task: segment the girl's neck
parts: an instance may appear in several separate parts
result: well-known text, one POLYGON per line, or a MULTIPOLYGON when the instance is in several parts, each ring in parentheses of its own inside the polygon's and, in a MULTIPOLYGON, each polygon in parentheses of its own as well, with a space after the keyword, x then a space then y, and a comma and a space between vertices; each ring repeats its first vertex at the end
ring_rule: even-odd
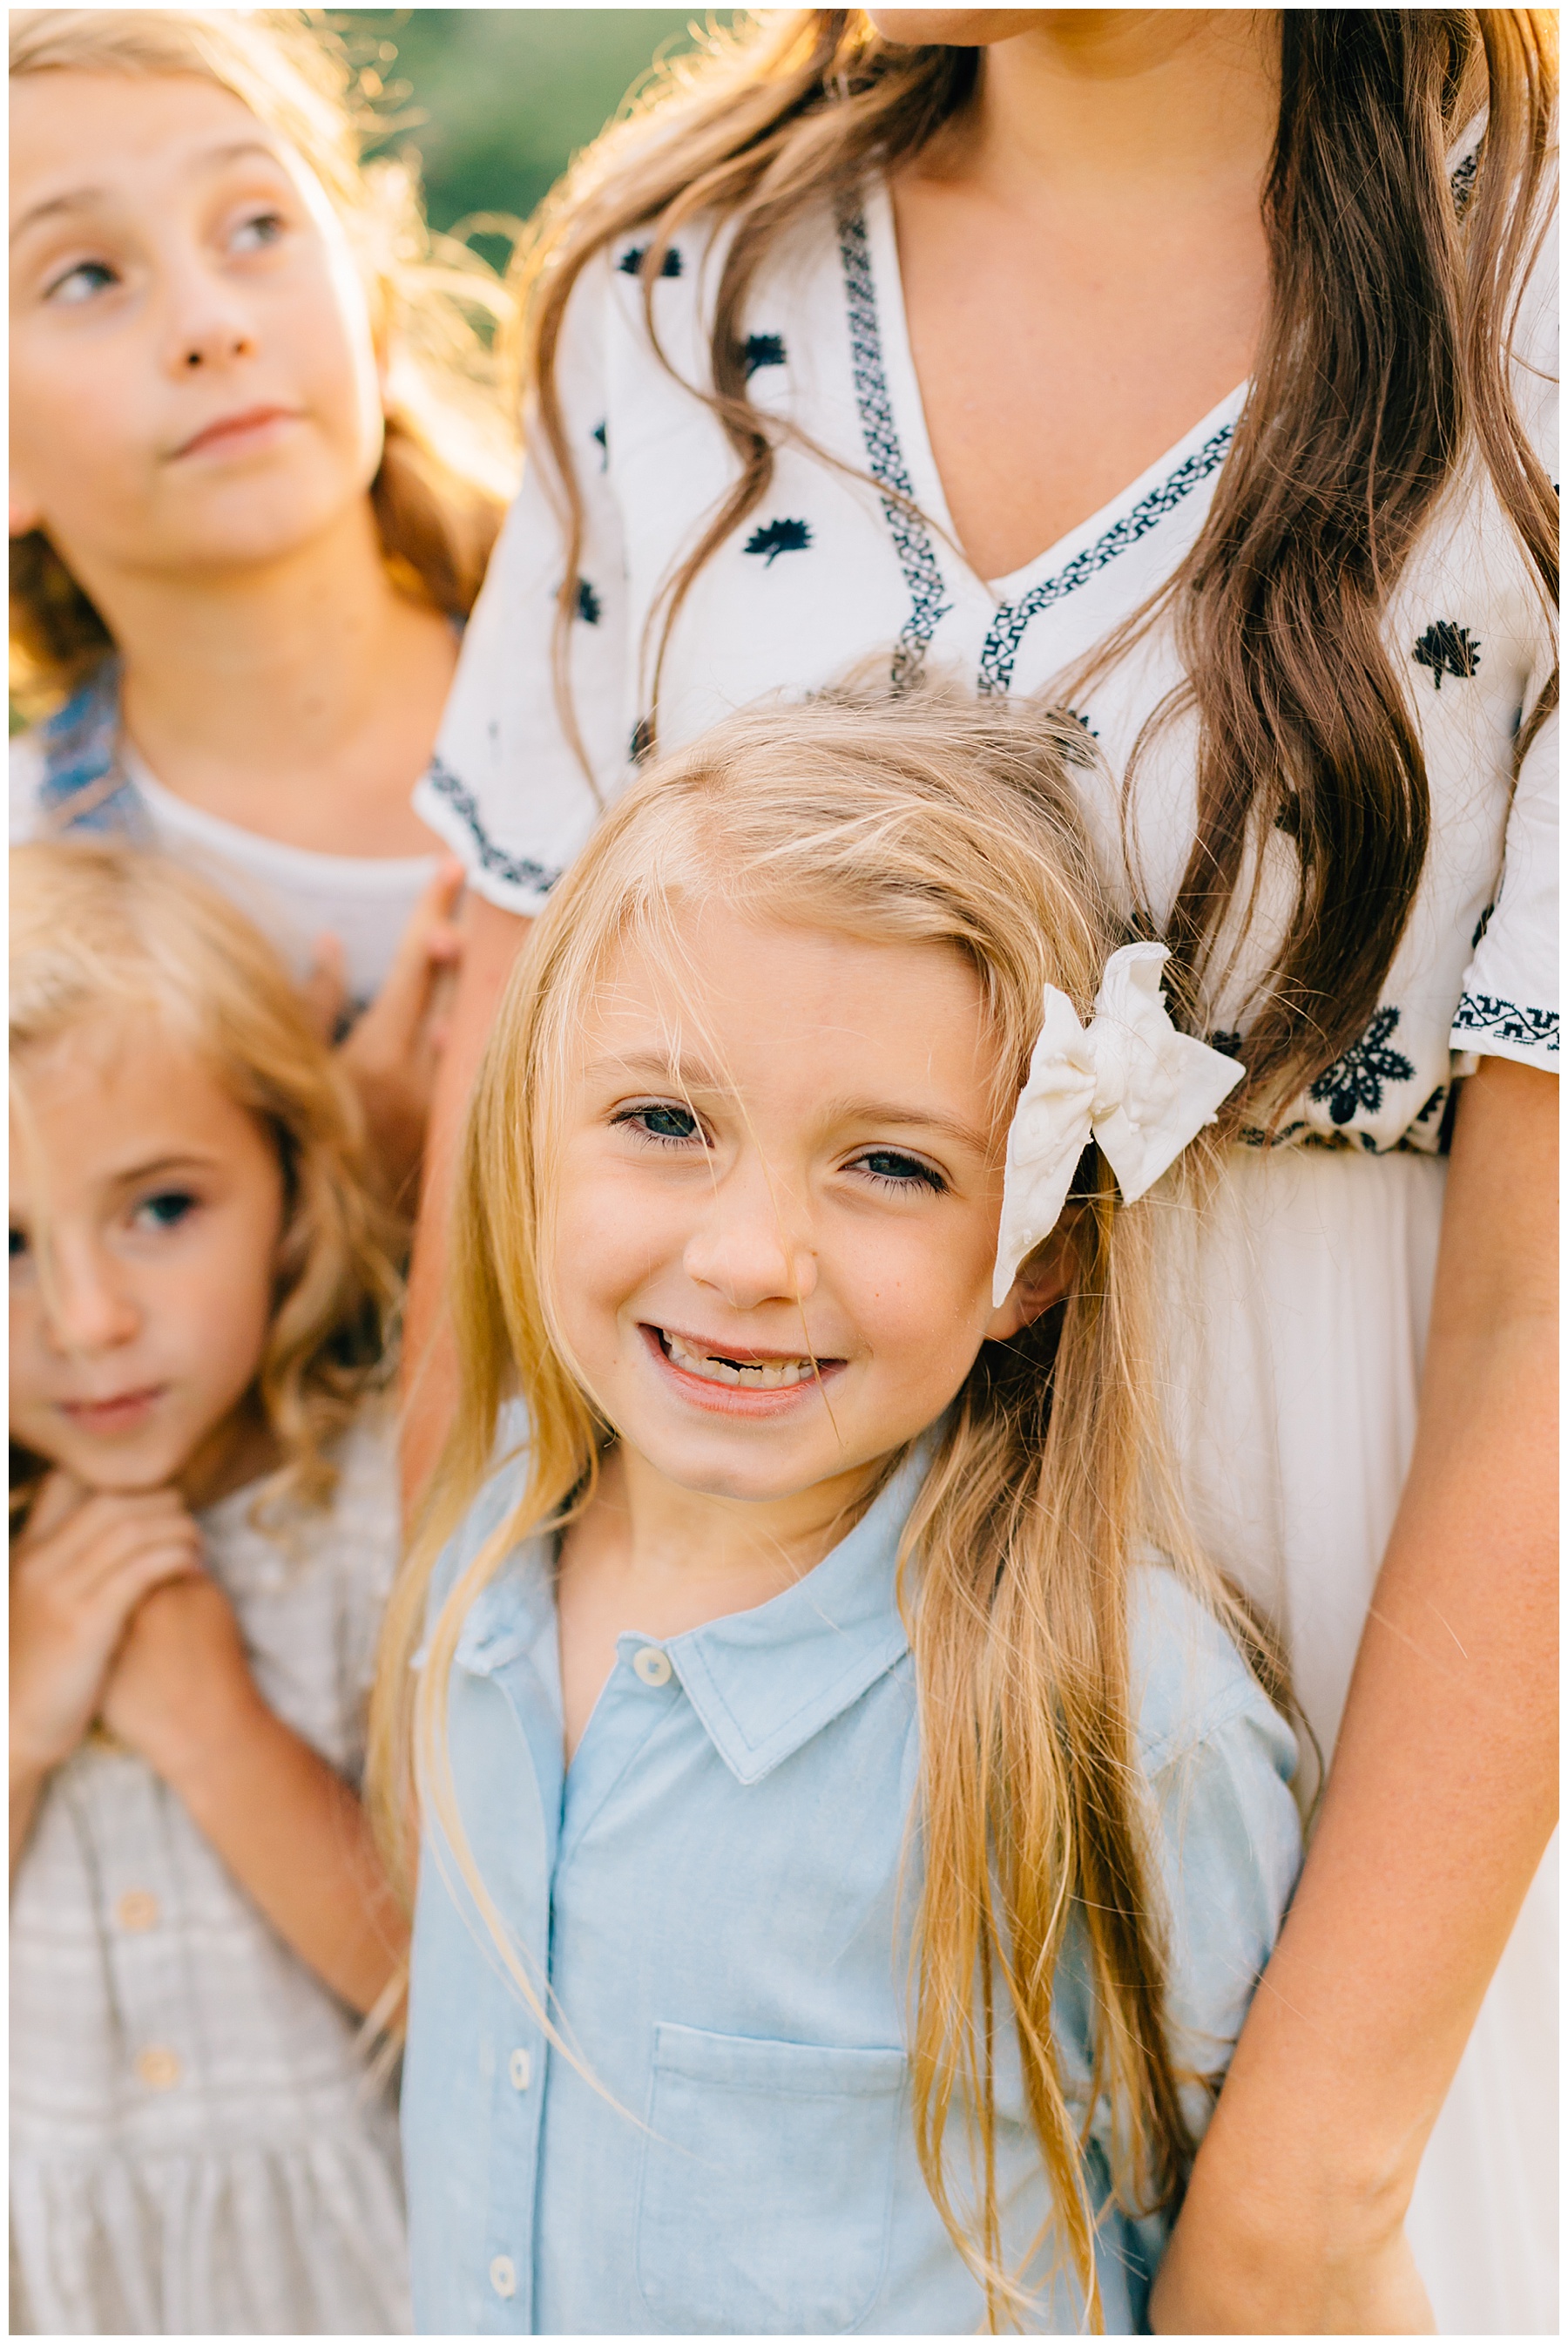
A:
POLYGON ((128 737, 155 776, 176 794, 246 829, 325 852, 377 856, 430 852, 434 843, 411 812, 407 798, 427 759, 456 659, 456 639, 446 618, 400 594, 387 573, 367 496, 322 534, 278 561, 189 575, 136 573, 94 584, 121 654, 123 717, 128 737))
POLYGON ((658 1611, 658 1632, 668 1634, 767 1601, 815 1568, 852 1527, 877 1477, 878 1464, 859 1468, 783 1499, 759 1502, 722 1498, 687 1490, 670 1481, 636 1451, 618 1444, 607 1454, 594 1505, 568 1538, 571 1564, 618 1580, 639 1601, 658 1611))
POLYGON ((277 1467, 282 1455, 277 1440, 256 1399, 253 1395, 208 1435, 181 1470, 177 1481, 180 1497, 194 1512, 204 1509, 256 1480, 277 1467))
POLYGON ((1279 107, 1279 30, 1276 12, 1111 9, 1054 13, 1055 20, 984 49, 976 101, 930 157, 938 172, 960 175, 1015 209, 1034 196, 1054 206, 1066 197, 1124 211, 1186 186, 1197 193, 1241 175, 1255 188, 1272 148, 1279 107))

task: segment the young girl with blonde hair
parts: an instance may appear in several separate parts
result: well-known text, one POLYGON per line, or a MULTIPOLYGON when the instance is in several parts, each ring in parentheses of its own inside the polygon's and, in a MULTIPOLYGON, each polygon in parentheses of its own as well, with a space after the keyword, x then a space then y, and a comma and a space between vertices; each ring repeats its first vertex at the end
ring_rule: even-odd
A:
POLYGON ((367 1175, 358 1106, 272 949, 210 884, 155 853, 75 842, 20 847, 12 864, 10 1838, 12 2329, 34 2332, 355 2333, 407 2327, 396 2115, 359 2053, 360 2013, 385 2019, 398 1988, 404 1935, 357 1797, 375 1639, 398 1549, 384 1349, 397 1286, 367 1175))
POLYGON ((398 1171, 410 1168, 431 1074, 431 990, 457 950, 450 918, 459 876, 407 801, 426 762, 513 471, 513 448, 495 359, 477 325, 505 312, 502 288, 473 255, 427 236, 407 168, 361 157, 378 127, 363 76, 339 43, 290 11, 23 10, 10 19, 13 238, 11 350, 12 690, 45 720, 13 753, 13 834, 109 831, 160 844, 210 871, 259 920, 339 1015, 388 991, 347 1056, 398 1171))
POLYGON ((455 1305, 464 1391, 428 1517, 390 1612, 374 1745, 394 1844, 422 1828, 403 2103, 417 2321, 430 2330, 829 2332, 1139 2326, 1160 2241, 1294 1880, 1293 1741, 1264 1691, 1273 1676, 1244 1617, 1181 1531, 1153 1424, 1145 1195, 1240 1078, 1236 1064, 1174 1029, 1161 999, 1161 948, 1126 943, 1096 876, 1069 778, 1089 746, 1072 722, 930 691, 894 707, 852 689, 739 716, 633 786, 563 882, 509 987, 478 1078, 459 1181, 455 1305))

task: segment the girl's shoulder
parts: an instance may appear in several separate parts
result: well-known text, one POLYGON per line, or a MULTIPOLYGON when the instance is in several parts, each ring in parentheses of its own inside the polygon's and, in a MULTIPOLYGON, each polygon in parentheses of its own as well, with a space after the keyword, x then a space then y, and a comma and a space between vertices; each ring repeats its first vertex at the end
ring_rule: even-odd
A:
POLYGON ((1222 1625, 1165 1561, 1153 1555, 1135 1565, 1129 1581, 1128 1628, 1132 1713, 1142 1767, 1151 1782, 1197 1750, 1241 1727, 1257 1742, 1261 1762, 1287 1783, 1296 1772, 1295 1738, 1222 1625))

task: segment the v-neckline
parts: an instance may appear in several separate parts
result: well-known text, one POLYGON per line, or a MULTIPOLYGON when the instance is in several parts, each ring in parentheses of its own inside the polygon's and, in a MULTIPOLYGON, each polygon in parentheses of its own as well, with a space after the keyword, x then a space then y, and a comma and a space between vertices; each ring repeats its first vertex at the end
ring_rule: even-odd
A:
POLYGON ((941 538, 957 582, 967 583, 999 611, 1017 602, 1098 540, 1239 418, 1251 385, 1248 379, 1235 387, 1172 445, 1107 501, 1019 568, 995 580, 982 580, 965 554, 951 517, 935 458, 909 331, 892 198, 886 179, 879 175, 867 189, 864 207, 870 267, 876 296, 888 400, 919 508, 941 538))

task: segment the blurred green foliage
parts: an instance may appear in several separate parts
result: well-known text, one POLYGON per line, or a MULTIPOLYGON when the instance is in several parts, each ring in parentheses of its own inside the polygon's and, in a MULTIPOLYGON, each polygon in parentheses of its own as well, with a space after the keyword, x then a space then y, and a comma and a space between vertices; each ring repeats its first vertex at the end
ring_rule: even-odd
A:
POLYGON ((444 230, 472 213, 496 211, 526 217, 578 151, 597 134, 661 53, 689 46, 708 17, 706 10, 578 8, 427 8, 332 11, 330 18, 357 56, 382 45, 376 68, 397 98, 396 114, 421 117, 388 139, 394 151, 412 148, 422 161, 431 225, 444 230))

